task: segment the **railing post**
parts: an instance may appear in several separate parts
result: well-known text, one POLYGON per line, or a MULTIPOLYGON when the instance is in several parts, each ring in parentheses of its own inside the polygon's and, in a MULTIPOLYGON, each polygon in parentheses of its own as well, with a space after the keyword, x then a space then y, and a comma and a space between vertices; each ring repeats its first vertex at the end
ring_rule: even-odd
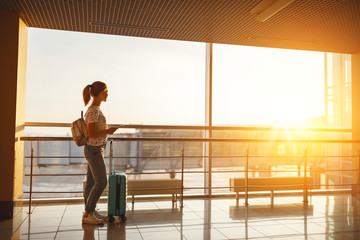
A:
POLYGON ((113 142, 111 139, 110 144, 110 151, 109 166, 109 174, 111 174, 113 169, 113 148, 112 144, 113 146, 113 142))
POLYGON ((30 185, 29 202, 29 210, 28 214, 31 214, 32 198, 32 188, 33 172, 33 164, 34 154, 34 150, 32 145, 32 141, 31 143, 31 161, 30 178, 30 185))
POLYGON ((245 204, 246 206, 250 205, 248 203, 248 172, 249 156, 249 148, 248 146, 246 156, 245 171, 245 204))
POLYGON ((181 153, 182 154, 181 165, 181 203, 180 208, 183 208, 183 200, 184 184, 184 146, 181 153))
POLYGON ((304 189, 303 202, 306 204, 308 204, 308 194, 307 177, 307 166, 308 150, 306 146, 305 151, 304 168, 304 189))
POLYGON ((71 163, 71 141, 68 141, 68 149, 69 151, 68 154, 69 152, 68 157, 69 155, 68 161, 68 165, 72 164, 71 163))

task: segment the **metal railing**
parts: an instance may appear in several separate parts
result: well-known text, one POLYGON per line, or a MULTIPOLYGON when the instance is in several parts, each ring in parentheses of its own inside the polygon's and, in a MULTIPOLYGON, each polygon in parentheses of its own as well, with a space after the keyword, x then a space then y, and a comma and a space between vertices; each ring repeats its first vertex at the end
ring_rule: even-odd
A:
MULTIPOLYGON (((247 205, 248 197, 248 183, 249 173, 254 172, 273 172, 268 170, 259 170, 253 171, 249 170, 249 157, 287 157, 304 158, 304 169, 303 167, 304 184, 303 199, 304 203, 308 203, 308 191, 307 174, 315 172, 317 171, 308 171, 308 157, 318 157, 316 156, 308 156, 307 147, 305 147, 304 155, 270 156, 249 156, 249 150, 246 151, 246 155, 230 156, 203 156, 184 156, 184 146, 180 155, 178 156, 168 156, 163 158, 182 158, 181 171, 175 171, 175 173, 180 173, 182 182, 181 186, 181 206, 183 206, 183 197, 184 189, 207 189, 230 188, 228 187, 214 187, 184 188, 184 173, 205 173, 203 174, 242 172, 245 174, 245 199, 247 205), (184 171, 184 159, 192 157, 211 158, 222 157, 240 157, 246 159, 244 170, 231 170, 213 171, 210 167, 210 171, 184 171)), ((346 140, 321 140, 315 139, 311 140, 307 139, 263 139, 243 138, 239 139, 211 138, 179 138, 169 137, 165 138, 159 137, 139 137, 133 138, 125 137, 123 138, 108 138, 111 142, 110 153, 110 163, 112 166, 112 158, 122 158, 120 157, 113 157, 112 142, 119 141, 141 141, 176 142, 183 143, 188 142, 217 143, 219 142, 224 143, 298 143, 304 144, 315 143, 332 143, 336 144, 343 143, 351 144, 360 143, 360 141, 346 140)), ((33 176, 80 176, 86 174, 34 174, 33 169, 34 151, 32 147, 31 152, 31 156, 24 156, 31 159, 31 164, 30 175, 25 175, 30 177, 30 191, 24 193, 29 193, 29 212, 31 212, 32 193, 39 193, 32 191, 32 180, 33 176)), ((20 141, 72 141, 72 138, 68 137, 21 137, 20 141)), ((141 127, 146 128, 160 128, 159 126, 152 126, 130 125, 117 125, 124 128, 137 128, 141 127)), ((249 128, 235 127, 219 127, 219 130, 235 130, 249 130, 249 128)), ((326 171, 347 172, 359 172, 359 169, 354 169, 350 170, 328 170, 326 171)), ((194 129, 199 130, 199 127, 191 126, 181 127, 179 125, 178 129, 194 129)), ((134 172, 128 174, 163 174, 159 172, 152 172, 148 173, 140 172, 134 172)), ((337 131, 331 129, 330 132, 349 132, 348 128, 337 131)), ((168 126, 168 128, 161 126, 161 129, 173 129, 177 127, 172 126, 168 126)), ((63 156, 49 156, 45 158, 60 158, 63 156)), ((55 126, 51 124, 43 124, 40 126, 55 126)), ((359 158, 359 156, 338 156, 341 157, 354 157, 359 158)), ((325 130, 327 129, 311 129, 317 131, 325 130)), ((81 193, 79 192, 60 192, 63 193, 81 193)), ((60 126, 63 127, 68 127, 67 123, 60 126)), ((360 184, 351 184, 351 186, 358 185, 360 184)), ((202 129, 208 129, 208 127, 204 127, 202 129)), ((64 156, 64 158, 69 158, 69 156, 64 156)), ((291 171, 281 171, 284 172, 293 172, 291 171)), ((43 193, 52 193, 50 192, 40 192, 43 193)), ((26 126, 32 126, 30 123, 26 126)), ((155 158, 162 158, 161 157, 152 157, 155 158)), ((217 127, 212 127, 213 130, 217 127)), ((320 184, 319 186, 326 186, 320 184)), ((268 131, 270 128, 266 128, 268 131)), ((251 186, 252 188, 257 186, 251 186)))
MULTIPOLYGON (((255 131, 274 131, 274 127, 256 127, 234 126, 206 126, 184 125, 153 125, 131 124, 108 124, 109 127, 113 127, 125 129, 174 129, 203 130, 211 130, 215 131, 220 130, 234 130, 255 131)), ((281 128, 276 130, 285 131, 294 131, 317 132, 330 132, 337 133, 346 132, 351 133, 353 129, 345 128, 294 128, 288 127, 290 128, 281 128)), ((72 123, 60 123, 38 122, 26 122, 24 127, 66 127, 70 128, 72 123)))

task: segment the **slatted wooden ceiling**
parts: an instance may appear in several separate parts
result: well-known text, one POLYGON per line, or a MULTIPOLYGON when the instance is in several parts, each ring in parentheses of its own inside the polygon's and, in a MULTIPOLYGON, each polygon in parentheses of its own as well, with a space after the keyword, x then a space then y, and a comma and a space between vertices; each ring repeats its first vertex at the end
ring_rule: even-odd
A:
POLYGON ((310 50, 346 53, 360 52, 360 1, 356 0, 296 0, 266 21, 262 22, 255 21, 255 15, 250 12, 261 0, 0 0, 0 10, 19 12, 24 22, 30 27, 97 33, 192 41, 255 46, 310 50))

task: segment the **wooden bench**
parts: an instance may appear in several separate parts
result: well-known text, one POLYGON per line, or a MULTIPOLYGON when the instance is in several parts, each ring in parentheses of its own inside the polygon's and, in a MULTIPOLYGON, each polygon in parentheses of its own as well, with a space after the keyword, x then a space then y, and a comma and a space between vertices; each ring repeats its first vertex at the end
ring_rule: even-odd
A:
POLYGON ((136 179, 132 180, 128 180, 128 195, 132 195, 132 203, 134 207, 135 197, 135 195, 153 195, 172 194, 172 200, 173 206, 177 201, 178 197, 181 193, 181 180, 179 179, 136 179))
MULTIPOLYGON (((174 208, 174 204, 177 203, 178 197, 181 193, 181 179, 133 179, 127 181, 127 195, 132 197, 132 203, 134 208, 135 199, 135 195, 155 195, 172 194, 172 205, 174 208)), ((108 186, 107 186, 101 196, 108 196, 108 186)), ((86 180, 83 183, 83 191, 85 189, 86 180)))
MULTIPOLYGON (((305 195, 305 187, 304 183, 305 177, 259 177, 253 178, 248 178, 248 183, 247 192, 271 191, 271 203, 273 206, 274 200, 274 191, 298 190, 304 190, 305 195)), ((239 192, 246 192, 245 182, 246 178, 230 178, 229 181, 230 191, 236 192, 236 200, 239 201, 239 192)), ((307 188, 308 190, 312 189, 313 177, 307 177, 307 188)), ((246 199, 246 205, 247 203, 247 197, 246 199)))

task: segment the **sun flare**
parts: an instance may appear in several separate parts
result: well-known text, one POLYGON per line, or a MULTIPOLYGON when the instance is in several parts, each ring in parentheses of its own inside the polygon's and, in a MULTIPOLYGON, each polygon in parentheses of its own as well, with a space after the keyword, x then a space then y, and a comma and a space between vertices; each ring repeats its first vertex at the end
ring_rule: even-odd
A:
POLYGON ((270 125, 279 124, 299 127, 303 127, 305 122, 310 123, 312 119, 322 117, 325 113, 324 53, 306 51, 247 47, 220 45, 214 45, 214 124, 259 125, 270 125))

